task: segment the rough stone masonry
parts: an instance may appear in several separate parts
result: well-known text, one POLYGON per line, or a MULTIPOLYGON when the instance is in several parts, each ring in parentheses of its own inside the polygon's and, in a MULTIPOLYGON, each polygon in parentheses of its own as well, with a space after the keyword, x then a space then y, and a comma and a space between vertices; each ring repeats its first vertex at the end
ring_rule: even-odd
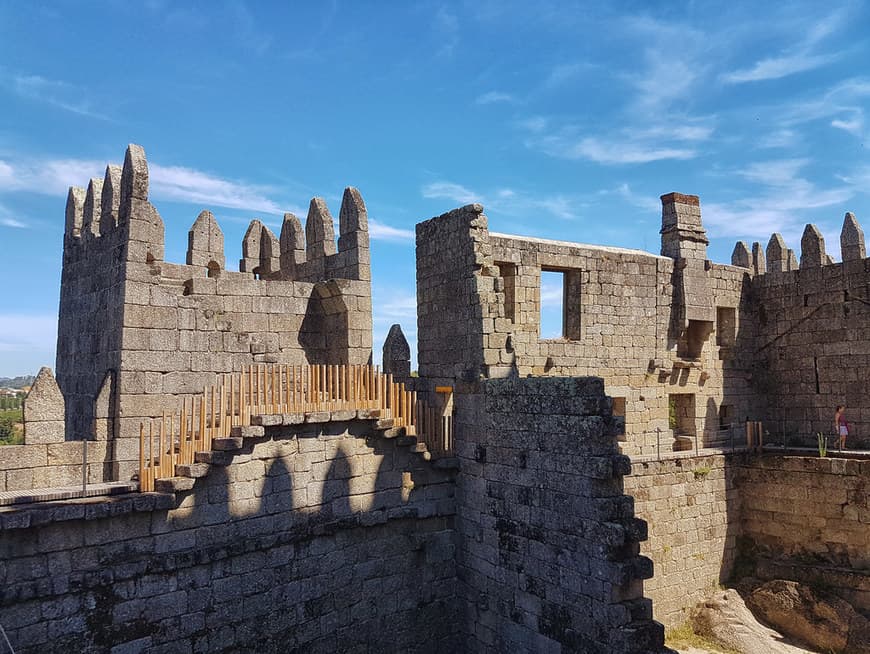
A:
MULTIPOLYGON (((197 453, 197 463, 158 483, 158 493, 0 508, 0 618, 19 651, 170 652, 294 651, 661 652, 664 622, 675 625, 706 588, 727 578, 736 559, 748 550, 759 552, 758 574, 775 569, 796 577, 817 574, 805 557, 841 568, 835 591, 862 606, 869 572, 855 545, 868 541, 866 465, 779 464, 728 453, 746 418, 763 421, 771 436, 804 440, 827 428, 834 403, 846 403, 856 424, 870 423, 866 384, 870 335, 863 325, 870 271, 859 224, 847 213, 841 240, 842 263, 833 263, 818 229, 807 226, 799 259, 778 234, 767 246, 737 244, 730 266, 710 262, 698 197, 673 193, 662 196, 662 254, 491 233, 481 205, 463 207, 417 225, 418 377, 410 377, 410 351, 398 325, 384 346, 384 366, 431 400, 448 387, 455 430, 454 457, 426 461, 414 439, 347 415, 318 425, 252 427, 230 440, 234 449, 197 453), (788 536, 801 504, 783 501, 806 487, 835 491, 839 508, 825 511, 796 542, 788 536), (560 339, 540 338, 541 274, 545 270, 563 278, 563 327, 560 339)), ((73 484, 82 447, 87 447, 89 481, 130 480, 138 453, 138 425, 230 373, 256 363, 308 364, 372 362, 370 270, 366 208, 355 188, 344 191, 338 233, 324 201, 312 199, 306 223, 287 213, 279 237, 255 219, 244 236, 239 272, 227 271, 222 232, 210 211, 202 211, 191 228, 185 265, 163 261, 163 222, 148 198, 148 168, 141 147, 129 146, 123 167, 109 166, 104 179, 70 191, 67 204, 56 378, 43 370, 25 407, 26 445, 0 448, 0 491, 73 484)))

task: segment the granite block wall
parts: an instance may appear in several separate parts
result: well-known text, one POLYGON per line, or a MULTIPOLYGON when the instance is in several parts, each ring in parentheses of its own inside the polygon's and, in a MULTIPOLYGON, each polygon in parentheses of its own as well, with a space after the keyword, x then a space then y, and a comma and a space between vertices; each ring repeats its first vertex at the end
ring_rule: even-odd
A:
POLYGON ((736 486, 733 456, 714 455, 658 461, 633 461, 631 475, 625 477, 625 492, 634 498, 636 515, 647 522, 649 537, 641 546, 641 552, 654 562, 655 575, 645 582, 644 594, 652 600, 655 619, 668 627, 678 626, 687 619, 689 609, 709 595, 711 591, 729 579, 733 568, 741 526, 741 492, 736 486))
POLYGON ((610 400, 604 396, 602 380, 591 378, 536 378, 485 381, 474 389, 459 390, 456 401, 457 449, 460 465, 457 492, 458 573, 465 611, 463 626, 466 652, 657 652, 664 642, 662 625, 652 621, 651 602, 643 597, 643 580, 653 575, 651 561, 639 554, 639 542, 646 537, 646 523, 634 517, 632 498, 623 494, 622 476, 629 471, 629 459, 618 454, 610 413, 610 400))
POLYGON ((241 452, 217 458, 189 491, 172 495, 151 493, 0 509, 0 619, 17 654, 41 652, 422 652, 455 651, 458 608, 455 598, 453 473, 439 470, 394 440, 375 439, 364 422, 317 425, 295 433, 271 426, 263 438, 247 439, 241 452))

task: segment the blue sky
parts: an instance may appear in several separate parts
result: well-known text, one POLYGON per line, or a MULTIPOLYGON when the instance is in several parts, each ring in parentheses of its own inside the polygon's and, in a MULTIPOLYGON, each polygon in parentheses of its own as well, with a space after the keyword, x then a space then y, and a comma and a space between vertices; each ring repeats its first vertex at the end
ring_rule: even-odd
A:
POLYGON ((343 187, 359 187, 371 217, 376 361, 389 324, 400 321, 410 341, 415 339, 414 223, 472 201, 483 202, 493 231, 659 251, 660 194, 675 191, 700 195, 712 260, 728 261, 736 239, 766 241, 777 230, 796 251, 805 222, 815 222, 826 236, 829 253, 839 259, 839 230, 846 210, 870 227, 870 115, 870 8, 864 3, 660 3, 513 3, 508 1, 316 3, 120 1, 46 3, 0 0, 0 276, 5 290, 0 311, 0 377, 31 372, 53 364, 66 187, 102 175, 106 163, 121 163, 127 142, 144 145, 152 170, 152 199, 166 223, 167 260, 184 262, 187 229, 203 207, 214 211, 225 233, 228 263, 238 261, 245 225, 256 216, 277 230, 284 210, 304 216, 311 196, 324 196, 336 217, 343 187))

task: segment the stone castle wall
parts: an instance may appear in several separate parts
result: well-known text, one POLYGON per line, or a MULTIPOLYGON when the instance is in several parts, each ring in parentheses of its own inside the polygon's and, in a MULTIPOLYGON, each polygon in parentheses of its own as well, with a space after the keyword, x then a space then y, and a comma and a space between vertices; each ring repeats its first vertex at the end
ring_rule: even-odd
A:
POLYGON ((406 447, 375 436, 362 422, 313 425, 295 433, 281 427, 267 428, 266 436, 247 440, 239 453, 217 452, 201 468, 192 490, 171 495, 157 493, 42 504, 0 509, 0 610, 3 625, 16 652, 200 651, 317 652, 347 651, 422 652, 451 651, 459 620, 455 598, 453 473, 436 469, 406 447))
POLYGON ((459 378, 519 376, 596 375, 604 378, 608 394, 616 398, 617 412, 625 418, 626 436, 623 451, 629 454, 655 454, 658 442, 672 450, 675 433, 699 438, 701 446, 730 438, 719 429, 757 415, 757 400, 748 382, 756 326, 748 305, 749 274, 744 268, 702 262, 691 269, 675 260, 638 251, 489 233, 481 205, 471 205, 417 225, 419 369, 421 377, 447 382, 459 378), (541 272, 547 269, 564 273, 564 337, 542 341, 540 328, 541 272), (681 416, 677 430, 671 427, 668 408, 676 402, 681 416))
POLYGON ((646 538, 646 523, 634 517, 631 499, 623 494, 622 475, 629 471, 629 458, 618 454, 610 408, 600 378, 537 378, 508 380, 488 380, 457 394, 457 454, 461 463, 457 489, 458 572, 465 609, 463 652, 658 652, 663 642, 663 628, 651 620, 651 603, 643 597, 642 579, 652 576, 651 561, 639 555, 638 542, 646 538))
POLYGON ((156 209, 148 200, 148 170, 143 149, 130 145, 122 170, 110 165, 104 184, 94 179, 86 192, 71 188, 68 202, 58 342, 58 381, 67 403, 67 440, 95 435, 110 439, 115 479, 128 479, 138 456, 139 423, 179 408, 181 399, 203 391, 226 374, 256 363, 304 364, 370 363, 372 345, 370 270, 366 208, 358 191, 348 188, 343 195, 337 248, 332 217, 322 199, 312 200, 304 234, 299 219, 286 213, 280 239, 256 219, 245 234, 240 272, 226 271, 222 232, 211 212, 203 211, 191 227, 186 265, 164 262, 164 226, 156 209))
POLYGON ((652 600, 655 619, 670 627, 682 624, 688 617, 687 611, 730 578, 737 550, 737 540, 741 532, 742 491, 735 484, 736 475, 732 456, 712 455, 659 461, 635 461, 632 465, 632 473, 625 478, 625 493, 633 497, 635 514, 649 524, 649 539, 641 545, 641 551, 654 562, 654 576, 644 583, 644 594, 652 600))

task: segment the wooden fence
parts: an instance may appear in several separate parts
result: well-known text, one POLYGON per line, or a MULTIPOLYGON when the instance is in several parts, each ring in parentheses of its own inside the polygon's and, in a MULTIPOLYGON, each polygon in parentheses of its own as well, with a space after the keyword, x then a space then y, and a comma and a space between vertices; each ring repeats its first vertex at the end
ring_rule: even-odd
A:
POLYGON ((365 365, 252 365, 241 372, 222 374, 217 385, 206 387, 201 395, 183 399, 179 410, 140 425, 139 481, 141 491, 153 491, 155 479, 175 477, 175 466, 194 463, 196 451, 211 451, 214 439, 230 437, 232 427, 250 425, 254 415, 299 414, 348 410, 379 410, 379 418, 393 420, 393 426, 405 428, 407 436, 416 436, 433 456, 451 455, 453 448, 453 417, 442 408, 428 405, 413 392, 376 367, 365 365))

